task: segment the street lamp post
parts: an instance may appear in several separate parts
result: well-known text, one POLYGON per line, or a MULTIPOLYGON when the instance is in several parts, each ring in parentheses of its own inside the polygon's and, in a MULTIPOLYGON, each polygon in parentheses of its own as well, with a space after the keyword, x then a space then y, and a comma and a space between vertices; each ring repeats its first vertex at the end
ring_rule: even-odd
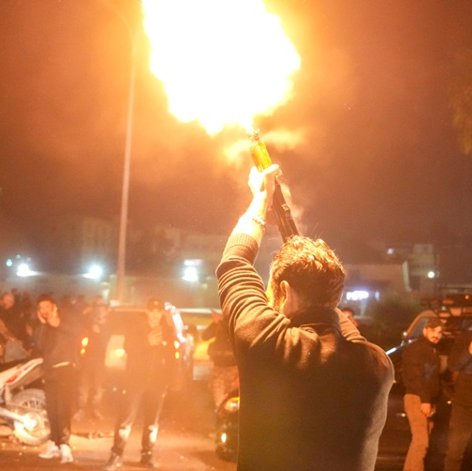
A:
POLYGON ((119 302, 122 302, 124 298, 125 284, 126 258, 127 229, 130 174, 131 153, 135 92, 135 39, 132 35, 132 51, 130 72, 128 96, 127 117, 124 159, 122 188, 118 244, 117 264, 116 285, 116 297, 119 302))
POLYGON ((115 14, 124 25, 129 35, 131 51, 128 93, 126 129, 123 171, 122 189, 119 224, 117 261, 116 280, 116 300, 121 303, 124 299, 125 285, 126 259, 127 233, 129 190, 132 141, 135 92, 135 75, 136 35, 125 16, 110 3, 104 0, 100 0, 102 4, 115 14))

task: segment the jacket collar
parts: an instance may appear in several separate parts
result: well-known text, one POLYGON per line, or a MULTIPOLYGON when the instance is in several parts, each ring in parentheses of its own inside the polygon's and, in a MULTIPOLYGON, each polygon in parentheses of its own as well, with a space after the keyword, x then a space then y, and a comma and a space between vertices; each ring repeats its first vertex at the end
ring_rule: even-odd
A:
POLYGON ((321 306, 314 306, 298 311, 291 319, 291 325, 294 327, 301 327, 308 326, 314 328, 318 333, 327 329, 333 329, 340 331, 339 319, 337 312, 333 309, 321 306))

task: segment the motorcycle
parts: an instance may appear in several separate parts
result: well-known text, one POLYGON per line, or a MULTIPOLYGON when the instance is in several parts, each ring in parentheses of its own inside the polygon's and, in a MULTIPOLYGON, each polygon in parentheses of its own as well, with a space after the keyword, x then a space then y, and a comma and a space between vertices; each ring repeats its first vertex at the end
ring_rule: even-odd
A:
POLYGON ((45 407, 45 392, 37 386, 42 378, 42 367, 43 359, 35 358, 10 366, 9 364, 3 365, 4 369, 0 373, 0 421, 10 427, 14 436, 22 443, 28 445, 40 445, 48 440, 50 433, 49 424, 45 407))
POLYGON ((223 460, 227 461, 236 462, 237 460, 239 424, 239 410, 240 398, 238 389, 233 389, 226 397, 218 408, 217 412, 216 427, 215 446, 216 455, 223 460))

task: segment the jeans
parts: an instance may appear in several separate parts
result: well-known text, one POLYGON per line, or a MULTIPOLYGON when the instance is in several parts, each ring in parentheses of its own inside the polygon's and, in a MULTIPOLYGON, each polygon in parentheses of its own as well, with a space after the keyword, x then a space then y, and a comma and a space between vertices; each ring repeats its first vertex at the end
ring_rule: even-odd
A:
POLYGON ((166 394, 166 389, 148 389, 144 390, 132 389, 127 392, 123 397, 124 403, 120 410, 120 414, 115 429, 112 452, 121 456, 131 433, 131 429, 141 406, 143 409, 143 425, 141 446, 142 445, 142 454, 150 454, 157 440, 160 415, 166 394))
POLYGON ((420 408, 421 406, 421 400, 419 396, 412 394, 406 394, 404 397, 404 406, 409 422, 412 438, 404 464, 403 471, 424 471, 424 461, 429 445, 429 439, 432 428, 432 421, 424 415, 420 408))
POLYGON ((78 400, 78 409, 85 409, 89 401, 93 410, 97 410, 101 403, 103 393, 104 363, 98 361, 94 362, 89 359, 81 366, 79 373, 78 400))
POLYGON ((45 372, 45 380, 44 387, 46 399, 46 409, 50 426, 51 433, 50 438, 56 445, 68 444, 71 426, 71 419, 72 401, 74 397, 75 381, 75 368, 71 365, 67 365, 49 369, 45 372))

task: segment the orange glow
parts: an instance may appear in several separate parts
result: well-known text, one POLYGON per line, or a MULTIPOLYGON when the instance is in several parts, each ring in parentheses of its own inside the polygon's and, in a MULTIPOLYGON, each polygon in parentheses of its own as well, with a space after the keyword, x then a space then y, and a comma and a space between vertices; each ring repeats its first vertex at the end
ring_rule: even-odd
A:
MULTIPOLYGON (((279 128, 281 129, 270 131, 264 134, 264 142, 280 152, 293 149, 305 142, 305 134, 303 130, 297 130, 295 131, 283 128, 279 128)), ((247 139, 241 139, 225 147, 224 152, 228 159, 232 162, 241 161, 241 159, 247 152, 248 144, 247 139)))
POLYGON ((279 18, 265 9, 263 0, 142 0, 145 30, 151 43, 150 67, 153 74, 163 82, 168 99, 169 111, 178 119, 184 122, 199 121, 209 134, 215 134, 227 126, 239 125, 251 129, 255 115, 269 114, 289 99, 292 91, 292 75, 300 66, 300 57, 284 32, 279 18))

